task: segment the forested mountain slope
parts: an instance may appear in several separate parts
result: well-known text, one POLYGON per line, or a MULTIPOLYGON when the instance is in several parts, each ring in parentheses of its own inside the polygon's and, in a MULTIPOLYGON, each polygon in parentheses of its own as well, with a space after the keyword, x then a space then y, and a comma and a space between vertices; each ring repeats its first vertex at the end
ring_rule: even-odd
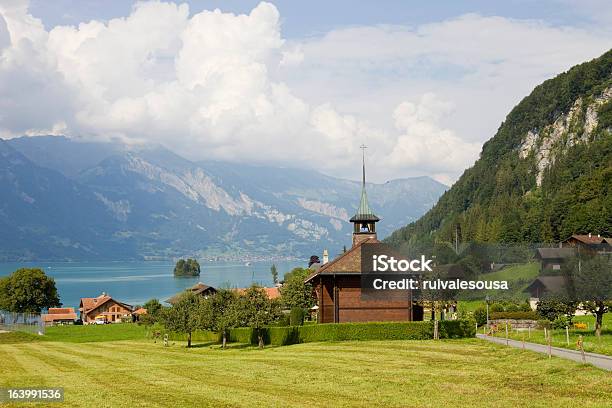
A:
POLYGON ((612 50, 598 58, 579 65, 539 85, 511 111, 493 138, 485 143, 479 158, 440 199, 436 205, 420 219, 394 232, 386 241, 396 246, 423 247, 438 242, 454 242, 457 235, 460 242, 556 242, 566 238, 573 233, 596 233, 612 236, 612 92, 612 50))

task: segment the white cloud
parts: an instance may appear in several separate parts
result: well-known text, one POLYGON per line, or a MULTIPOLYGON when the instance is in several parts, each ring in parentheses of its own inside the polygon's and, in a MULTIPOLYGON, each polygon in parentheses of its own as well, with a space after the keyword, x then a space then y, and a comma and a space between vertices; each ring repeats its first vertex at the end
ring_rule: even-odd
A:
POLYGON ((389 26, 357 27, 332 31, 323 36, 295 42, 283 40, 278 9, 268 3, 261 3, 248 14, 236 15, 215 10, 190 15, 188 5, 156 2, 136 3, 130 15, 105 22, 97 21, 45 30, 41 22, 28 14, 26 2, 11 0, 0 4, 0 135, 57 133, 94 138, 118 137, 130 142, 157 142, 195 159, 211 158, 270 162, 312 166, 332 174, 354 177, 359 174, 359 144, 368 143, 369 173, 376 180, 427 173, 449 183, 476 159, 480 144, 491 136, 509 109, 542 80, 607 50, 610 32, 588 32, 582 29, 552 27, 540 22, 468 15, 417 27, 389 26))

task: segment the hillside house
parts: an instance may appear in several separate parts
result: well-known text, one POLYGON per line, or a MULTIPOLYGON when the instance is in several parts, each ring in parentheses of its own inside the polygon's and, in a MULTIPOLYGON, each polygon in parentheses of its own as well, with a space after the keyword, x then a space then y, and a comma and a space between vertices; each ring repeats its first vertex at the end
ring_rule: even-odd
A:
POLYGON ((200 295, 206 298, 207 297, 212 295, 218 291, 213 287, 205 284, 199 281, 198 283, 182 292, 178 293, 165 301, 167 303, 174 305, 178 300, 180 296, 189 291, 197 295, 200 295))
POLYGON ((564 247, 560 248, 537 248, 535 258, 540 261, 540 271, 559 271, 564 263, 576 255, 576 249, 572 247, 564 247))
POLYGON ((586 235, 573 235, 567 239, 561 242, 561 247, 566 248, 575 248, 578 252, 582 253, 605 254, 612 254, 612 238, 591 234, 586 235))

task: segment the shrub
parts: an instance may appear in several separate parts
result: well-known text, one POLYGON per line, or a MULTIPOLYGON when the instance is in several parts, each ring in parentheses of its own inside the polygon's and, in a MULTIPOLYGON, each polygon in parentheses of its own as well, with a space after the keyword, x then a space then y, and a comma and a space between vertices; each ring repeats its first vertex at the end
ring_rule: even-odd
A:
POLYGON ((290 324, 290 315, 288 314, 282 314, 278 321, 276 325, 279 326, 289 326, 290 324))
POLYGON ((538 320, 538 314, 533 311, 526 312, 520 311, 513 312, 499 312, 491 313, 490 318, 492 320, 508 319, 519 320, 538 320))
POLYGON ((487 322, 487 317, 486 308, 481 306, 474 311, 474 318, 478 324, 480 326, 485 325, 487 322))
POLYGON ((519 306, 515 304, 510 304, 506 306, 505 311, 508 312, 519 312, 520 310, 519 306))
POLYGON ((528 302, 525 302, 520 305, 520 311, 529 312, 533 310, 528 302))
POLYGON ((553 329, 563 329, 567 326, 569 325, 567 318, 564 316, 558 316, 552 323, 551 325, 553 329))
MULTIPOLYGON (((474 337, 476 333, 475 332, 475 326, 476 322, 472 319, 462 319, 464 320, 441 321, 439 322, 439 326, 440 338, 455 338, 474 337)), ((485 321, 486 324, 486 318, 485 321)))
POLYGON ((302 308, 300 307, 294 307, 291 309, 290 316, 290 325, 293 326, 302 326, 304 322, 304 312, 302 308))
POLYGON ((537 327, 540 329, 545 329, 543 328, 550 329, 551 327, 551 323, 549 320, 545 319, 542 319, 537 321, 537 327))
POLYGON ((498 312, 504 312, 505 310, 504 306, 502 304, 498 303, 495 303, 490 306, 490 311, 491 313, 498 312))

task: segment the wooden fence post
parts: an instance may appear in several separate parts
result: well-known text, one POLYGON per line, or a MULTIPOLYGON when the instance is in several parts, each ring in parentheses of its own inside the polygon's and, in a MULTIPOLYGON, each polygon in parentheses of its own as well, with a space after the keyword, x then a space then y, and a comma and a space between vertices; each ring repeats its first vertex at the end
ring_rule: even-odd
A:
POLYGON ((508 334, 508 323, 506 320, 505 324, 505 328, 506 340, 506 345, 509 345, 508 334))
POLYGON ((568 347, 570 345, 569 334, 569 328, 570 327, 566 326, 566 343, 568 347))
POLYGON ((586 363, 586 358, 583 346, 583 336, 581 335, 580 334, 578 342, 578 346, 581 352, 582 360, 583 363, 586 363))
POLYGON ((552 336, 549 332, 548 343, 548 353, 550 359, 552 356, 552 336))
POLYGON ((531 326, 532 325, 529 325, 528 328, 528 337, 530 340, 531 326))
POLYGON ((525 350, 525 335, 523 331, 522 336, 522 349, 525 350))

